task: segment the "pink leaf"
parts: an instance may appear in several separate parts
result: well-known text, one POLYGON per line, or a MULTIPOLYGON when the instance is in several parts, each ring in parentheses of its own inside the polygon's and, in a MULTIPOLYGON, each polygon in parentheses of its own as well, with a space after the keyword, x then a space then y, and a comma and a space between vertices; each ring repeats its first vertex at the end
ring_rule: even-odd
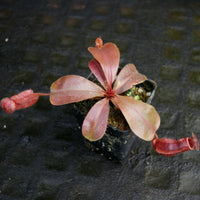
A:
POLYGON ((60 78, 54 82, 51 86, 50 102, 54 105, 61 105, 80 101, 88 99, 95 97, 103 97, 103 92, 104 90, 99 86, 83 77, 75 75, 68 75, 60 78))
POLYGON ((157 112, 154 107, 150 105, 134 99, 133 97, 130 97, 118 95, 117 96, 111 99, 115 106, 119 108, 122 112, 128 123, 131 130, 139 137, 144 140, 149 141, 153 139, 155 131, 159 128, 160 124, 160 118, 157 112))
POLYGON ((91 60, 89 63, 89 67, 92 72, 96 77, 98 80, 106 90, 107 86, 107 82, 103 71, 101 66, 98 62, 98 61, 94 59, 95 60, 91 60))
POLYGON ((122 69, 117 77, 117 78, 114 85, 114 89, 116 92, 116 94, 120 94, 129 89, 134 85, 138 84, 145 81, 147 79, 146 76, 143 75, 138 72, 134 64, 128 64, 123 68, 122 69))
POLYGON ((98 47, 89 47, 88 49, 89 51, 100 64, 102 68, 108 83, 108 87, 109 85, 110 89, 115 78, 119 65, 120 53, 118 47, 113 43, 106 43, 105 45, 98 47))
POLYGON ((96 103, 90 110, 87 115, 83 123, 82 128, 82 133, 84 137, 91 141, 96 141, 100 139, 104 136, 107 126, 108 117, 109 113, 109 100, 106 98, 104 98, 96 103))

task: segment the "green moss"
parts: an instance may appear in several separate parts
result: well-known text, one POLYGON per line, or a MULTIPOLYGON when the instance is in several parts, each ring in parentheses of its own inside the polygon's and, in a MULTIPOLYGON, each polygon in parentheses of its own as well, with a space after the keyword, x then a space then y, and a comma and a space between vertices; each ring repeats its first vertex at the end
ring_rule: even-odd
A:
POLYGON ((126 95, 127 96, 131 96, 132 94, 130 90, 126 95))
POLYGON ((182 40, 183 38, 183 33, 184 33, 182 29, 168 28, 167 31, 167 36, 169 39, 178 40, 182 40))
POLYGON ((189 78, 190 82, 200 84, 200 71, 194 70, 196 71, 190 71, 189 76, 189 78))
POLYGON ((24 55, 24 60, 28 62, 35 62, 36 63, 40 61, 41 55, 39 52, 31 51, 26 51, 24 55))
POLYGON ((57 53, 53 53, 51 57, 51 62, 55 64, 60 65, 66 66, 68 62, 68 56, 59 54, 57 53))
POLYGON ((200 24, 200 14, 196 15, 194 20, 195 24, 200 24))
POLYGON ((146 102, 148 98, 147 93, 147 91, 142 87, 137 86, 133 86, 132 88, 124 93, 126 96, 132 96, 137 100, 143 100, 141 101, 146 102))
POLYGON ((95 10, 96 13, 99 14, 103 15, 108 14, 109 10, 109 6, 106 4, 97 4, 95 10))
POLYGON ((90 24, 90 28, 94 30, 103 31, 104 30, 106 25, 105 22, 106 21, 98 20, 91 20, 90 24))
POLYGON ((38 18, 38 22, 46 25, 53 25, 54 24, 56 19, 55 20, 55 16, 49 15, 43 14, 45 15, 43 15, 38 18))
POLYGON ((191 90, 188 92, 187 102, 190 106, 195 107, 200 107, 200 92, 199 91, 195 91, 191 90))
POLYGON ((200 31, 194 31, 193 35, 194 41, 200 43, 200 31))
POLYGON ((60 45, 65 46, 73 46, 75 44, 75 40, 74 37, 70 36, 62 36, 60 39, 60 45))
POLYGON ((48 74, 44 77, 43 81, 43 85, 48 86, 49 86, 61 76, 57 76, 53 74, 48 74))
POLYGON ((34 79, 35 81, 35 73, 30 71, 22 71, 14 77, 12 81, 16 83, 20 83, 22 82, 26 84, 27 84, 33 81, 34 79))
POLYGON ((82 20, 78 18, 70 17, 66 20, 65 25, 66 26, 72 27, 75 28, 81 27, 80 26, 82 20))
POLYGON ((120 7, 119 11, 121 16, 126 17, 133 17, 134 13, 134 8, 130 6, 120 6, 120 7))
POLYGON ((84 57, 80 57, 78 60, 78 68, 84 69, 88 69, 88 61, 91 59, 84 57))
POLYGON ((168 46, 164 48, 164 57, 168 59, 175 60, 180 60, 181 56, 181 53, 179 48, 170 46, 168 46))
POLYGON ((200 63, 200 50, 198 49, 193 49, 191 52, 190 56, 190 60, 196 62, 200 63))
POLYGON ((83 11, 85 9, 86 5, 86 3, 84 2, 77 2, 79 1, 75 2, 75 1, 72 3, 72 7, 71 8, 75 11, 83 11))
POLYGON ((118 22, 115 26, 115 31, 118 33, 124 33, 124 34, 132 32, 131 31, 131 24, 118 22))
POLYGON ((39 33, 41 32, 37 33, 34 33, 32 37, 32 40, 35 42, 41 43, 45 43, 48 42, 49 37, 44 33, 39 33))
POLYGON ((158 98, 160 102, 165 103, 173 103, 173 104, 177 103, 178 93, 178 91, 176 89, 163 87, 158 87, 158 98))
POLYGON ((11 17, 12 13, 12 11, 4 9, 1 9, 0 12, 0 19, 7 19, 11 17))
POLYGON ((184 13, 181 11, 171 11, 169 15, 169 20, 175 22, 182 22, 184 19, 184 13))
POLYGON ((178 80, 180 75, 180 68, 176 67, 167 66, 163 66, 161 67, 160 76, 164 79, 174 81, 178 80))
POLYGON ((140 99, 139 95, 137 95, 133 98, 135 98, 135 100, 140 100, 140 99))

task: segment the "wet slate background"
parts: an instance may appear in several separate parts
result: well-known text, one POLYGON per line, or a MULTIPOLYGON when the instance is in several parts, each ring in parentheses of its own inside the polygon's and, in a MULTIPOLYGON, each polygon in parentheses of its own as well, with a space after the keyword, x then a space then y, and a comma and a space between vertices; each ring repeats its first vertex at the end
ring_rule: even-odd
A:
MULTIPOLYGON (((199 114, 200 102, 200 4, 198 0, 186 1, 165 1, 157 0, 141 1, 137 0, 131 1, 83 1, 73 0, 69 1, 61 0, 0 0, 0 98, 12 95, 23 90, 31 88, 35 91, 48 92, 50 84, 60 76, 68 74, 79 74, 85 76, 89 73, 87 62, 91 59, 91 55, 87 52, 87 46, 93 46, 96 37, 101 36, 105 42, 111 41, 116 43, 119 47, 121 52, 121 66, 132 61, 137 66, 138 70, 157 82, 159 86, 153 103, 161 116, 162 123, 158 133, 160 137, 166 137, 178 138, 188 136, 194 131, 200 139, 200 118, 199 114)), ((47 98, 43 97, 34 107, 9 115, 0 110, 0 199, 5 200, 101 200, 152 200, 156 199, 167 200, 200 200, 200 152, 189 152, 173 157, 163 157, 155 153, 152 148, 151 143, 140 141, 134 149, 135 154, 130 161, 123 166, 108 160, 98 154, 90 151, 84 146, 81 136, 81 131, 74 114, 71 105, 55 107, 51 106, 47 98)))

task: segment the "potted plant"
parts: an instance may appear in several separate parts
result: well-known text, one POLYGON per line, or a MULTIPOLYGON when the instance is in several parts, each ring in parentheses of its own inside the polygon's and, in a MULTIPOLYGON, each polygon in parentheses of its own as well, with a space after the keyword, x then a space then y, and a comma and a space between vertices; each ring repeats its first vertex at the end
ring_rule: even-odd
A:
MULTIPOLYGON (((158 153, 167 156, 171 156, 186 151, 195 149, 199 150, 199 145, 196 136, 192 133, 193 138, 189 137, 183 138, 179 140, 164 138, 158 139, 156 132, 160 125, 160 117, 156 110, 153 106, 138 99, 137 95, 133 94, 135 89, 133 86, 143 84, 143 88, 147 79, 145 75, 139 73, 133 64, 128 64, 123 67, 118 74, 120 54, 118 47, 113 43, 109 43, 103 44, 102 38, 97 38, 95 42, 95 47, 89 47, 88 50, 93 55, 94 59, 89 62, 89 67, 96 79, 93 81, 77 75, 69 75, 61 77, 53 83, 50 88, 50 93, 35 93, 30 89, 13 96, 10 98, 6 97, 1 100, 1 107, 8 113, 31 106, 37 102, 39 96, 50 96, 50 102, 54 105, 60 105, 79 102, 90 99, 93 104, 86 116, 83 122, 82 129, 82 133, 85 138, 90 141, 93 142, 100 140, 105 136, 106 131, 109 122, 114 127, 115 122, 109 118, 113 110, 114 109, 122 115, 132 133, 129 132, 129 135, 133 133, 141 139, 147 141, 152 141, 153 146, 158 153)), ((115 134, 122 134, 117 129, 115 134)))
MULTIPOLYGON (((96 141, 92 141, 85 139, 84 141, 87 147, 89 147, 92 151, 96 151, 111 160, 116 160, 122 163, 124 163, 133 151, 134 147, 138 141, 138 137, 132 133, 126 120, 120 110, 115 107, 111 102, 110 105, 110 110, 107 123, 108 125, 104 135, 102 138, 96 141)), ((123 96, 130 96, 134 97, 134 99, 142 101, 150 104, 155 92, 157 86, 155 82, 151 80, 145 80, 144 82, 134 85, 128 90, 122 93, 123 96)), ((74 104, 75 109, 77 118, 80 125, 82 125, 82 123, 87 114, 90 109, 98 100, 93 98, 88 100, 83 101, 74 104)), ((88 78, 94 82, 98 83, 98 82, 94 75, 91 73, 88 78)))

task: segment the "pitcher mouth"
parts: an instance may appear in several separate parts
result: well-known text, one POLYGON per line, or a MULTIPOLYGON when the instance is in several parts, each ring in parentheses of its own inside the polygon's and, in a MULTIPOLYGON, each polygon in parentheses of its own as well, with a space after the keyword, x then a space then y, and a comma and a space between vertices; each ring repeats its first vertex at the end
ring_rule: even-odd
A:
POLYGON ((192 133, 192 137, 194 138, 187 138, 187 142, 188 146, 190 149, 191 150, 197 149, 195 150, 199 151, 199 144, 197 139, 194 133, 192 133))

